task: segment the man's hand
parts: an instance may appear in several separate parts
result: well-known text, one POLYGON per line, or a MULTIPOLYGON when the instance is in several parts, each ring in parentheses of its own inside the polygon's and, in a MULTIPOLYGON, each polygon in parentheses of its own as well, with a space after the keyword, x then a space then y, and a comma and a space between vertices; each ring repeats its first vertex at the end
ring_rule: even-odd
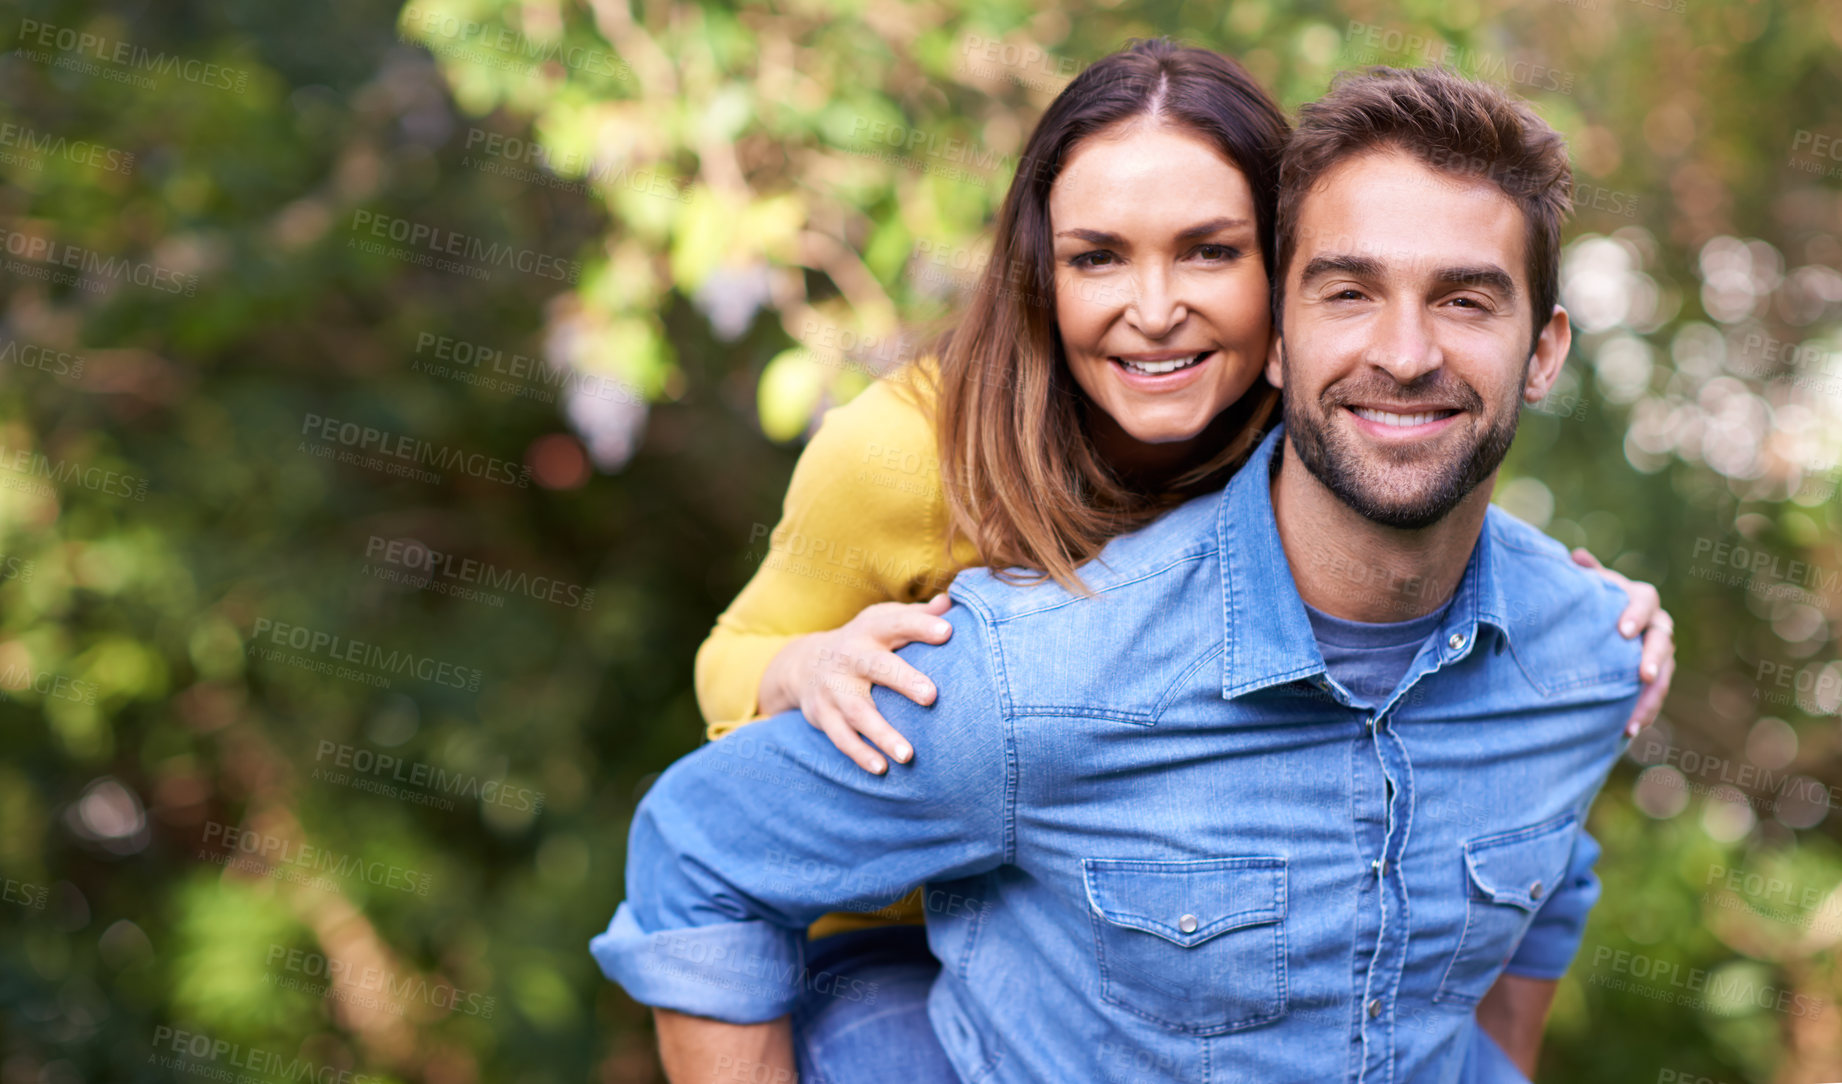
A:
POLYGON ((737 1025, 662 1009, 653 1010, 663 1068, 671 1084, 718 1084, 732 1080, 754 1081, 758 1084, 796 1084, 797 1076, 789 1016, 761 1024, 737 1025))
POLYGON ((1476 1016, 1480 1028, 1493 1040, 1527 1077, 1533 1079, 1546 1019, 1558 985, 1557 981, 1528 978, 1503 973, 1477 1005, 1476 1016))

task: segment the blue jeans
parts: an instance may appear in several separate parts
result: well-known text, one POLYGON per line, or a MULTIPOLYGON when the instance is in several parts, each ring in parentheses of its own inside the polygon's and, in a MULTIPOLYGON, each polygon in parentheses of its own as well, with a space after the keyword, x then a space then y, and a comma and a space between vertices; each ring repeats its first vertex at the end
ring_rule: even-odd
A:
POLYGON ((1528 1079, 1495 1042, 1479 1027, 1472 1023, 1471 1039, 1461 1075, 1461 1084, 1530 1084, 1528 1079))
MULTIPOLYGON (((940 965, 928 948, 923 926, 890 926, 835 934, 811 943, 808 952, 808 973, 828 976, 825 983, 810 982, 791 1019, 801 1084, 879 1084, 883 1081, 899 1081, 903 1084, 960 1084, 932 1028, 926 1009, 927 996, 940 965), (874 984, 874 1000, 852 1001, 814 989, 865 989, 874 984)), ((1461 1075, 1462 1084, 1529 1084, 1526 1078, 1482 1029, 1473 1024, 1461 1075)))
POLYGON ((877 1084, 886 1080, 906 1084, 960 1084, 933 1030, 927 1011, 927 996, 940 966, 928 948, 923 926, 888 926, 834 934, 809 943, 807 968, 810 975, 830 974, 827 982, 809 982, 791 1017, 801 1084, 877 1084), (874 996, 852 1001, 830 992, 835 989, 874 990, 874 996))

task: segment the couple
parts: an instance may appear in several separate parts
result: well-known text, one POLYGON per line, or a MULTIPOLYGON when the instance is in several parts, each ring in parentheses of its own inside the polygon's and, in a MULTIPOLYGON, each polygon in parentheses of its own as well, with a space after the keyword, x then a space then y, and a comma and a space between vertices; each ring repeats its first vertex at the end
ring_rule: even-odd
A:
POLYGON ((1288 133, 1279 111, 1237 66, 1214 53, 1151 41, 1104 59, 1071 82, 1041 120, 1002 211, 993 256, 966 319, 906 389, 881 384, 827 419, 796 471, 783 526, 823 542, 836 568, 770 559, 699 654, 699 690, 718 736, 758 712, 781 712, 694 752, 661 775, 635 813, 624 902, 591 948, 605 973, 654 1010, 672 1080, 943 1081, 1522 1080, 1597 890, 1585 812, 1635 724, 1651 716, 1669 674, 1668 624, 1649 589, 1576 567, 1561 547, 1487 503, 1522 403, 1542 399, 1569 351, 1570 324, 1557 302, 1559 230, 1571 183, 1562 139, 1517 101, 1446 72, 1381 70, 1343 80, 1288 133), (917 886, 924 928, 818 918, 830 910, 882 908, 917 886), (933 504, 900 485, 910 452, 938 447, 933 504), (918 598, 957 568, 949 599, 840 613, 839 598, 918 598), (1635 630, 1649 623, 1642 702, 1635 630), (1260 434, 1282 396, 1283 424, 1260 434))

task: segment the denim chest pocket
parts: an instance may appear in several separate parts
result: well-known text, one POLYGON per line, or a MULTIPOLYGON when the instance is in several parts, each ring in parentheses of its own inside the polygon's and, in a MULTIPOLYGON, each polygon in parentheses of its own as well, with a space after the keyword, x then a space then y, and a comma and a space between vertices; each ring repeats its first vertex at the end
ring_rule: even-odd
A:
POLYGON ((1197 1035, 1216 1035, 1264 1024, 1283 1016, 1286 1006, 1286 862, 1277 856, 1174 861, 1087 859, 1082 865, 1096 941, 1101 997, 1105 1002, 1172 1030, 1197 1035))
POLYGON ((1472 1005, 1484 995, 1518 945, 1540 907, 1567 875, 1578 831, 1576 817, 1570 813, 1542 823, 1467 841, 1463 853, 1467 889, 1465 927, 1433 999, 1438 1002, 1472 1005))

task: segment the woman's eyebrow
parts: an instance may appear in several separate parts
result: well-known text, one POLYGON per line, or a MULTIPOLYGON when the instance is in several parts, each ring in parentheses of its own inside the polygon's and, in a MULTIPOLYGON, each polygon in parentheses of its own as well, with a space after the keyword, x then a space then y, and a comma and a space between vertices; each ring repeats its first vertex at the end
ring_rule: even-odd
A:
POLYGON ((1200 239, 1224 231, 1249 226, 1248 219, 1223 216, 1186 228, 1177 235, 1178 240, 1185 241, 1200 239))
POLYGON ((1057 232, 1055 237, 1073 237, 1093 244, 1106 245, 1120 245, 1124 243, 1124 239, 1118 235, 1110 232, 1081 228, 1073 228, 1057 232))
MULTIPOLYGON (((1247 227, 1248 219, 1222 216, 1187 227, 1175 235, 1179 241, 1188 241, 1210 236, 1227 230, 1247 227)), ((1057 237, 1072 237, 1095 244, 1112 245, 1122 245, 1126 242, 1123 237, 1110 232, 1081 228, 1073 228, 1056 232, 1057 237)))

